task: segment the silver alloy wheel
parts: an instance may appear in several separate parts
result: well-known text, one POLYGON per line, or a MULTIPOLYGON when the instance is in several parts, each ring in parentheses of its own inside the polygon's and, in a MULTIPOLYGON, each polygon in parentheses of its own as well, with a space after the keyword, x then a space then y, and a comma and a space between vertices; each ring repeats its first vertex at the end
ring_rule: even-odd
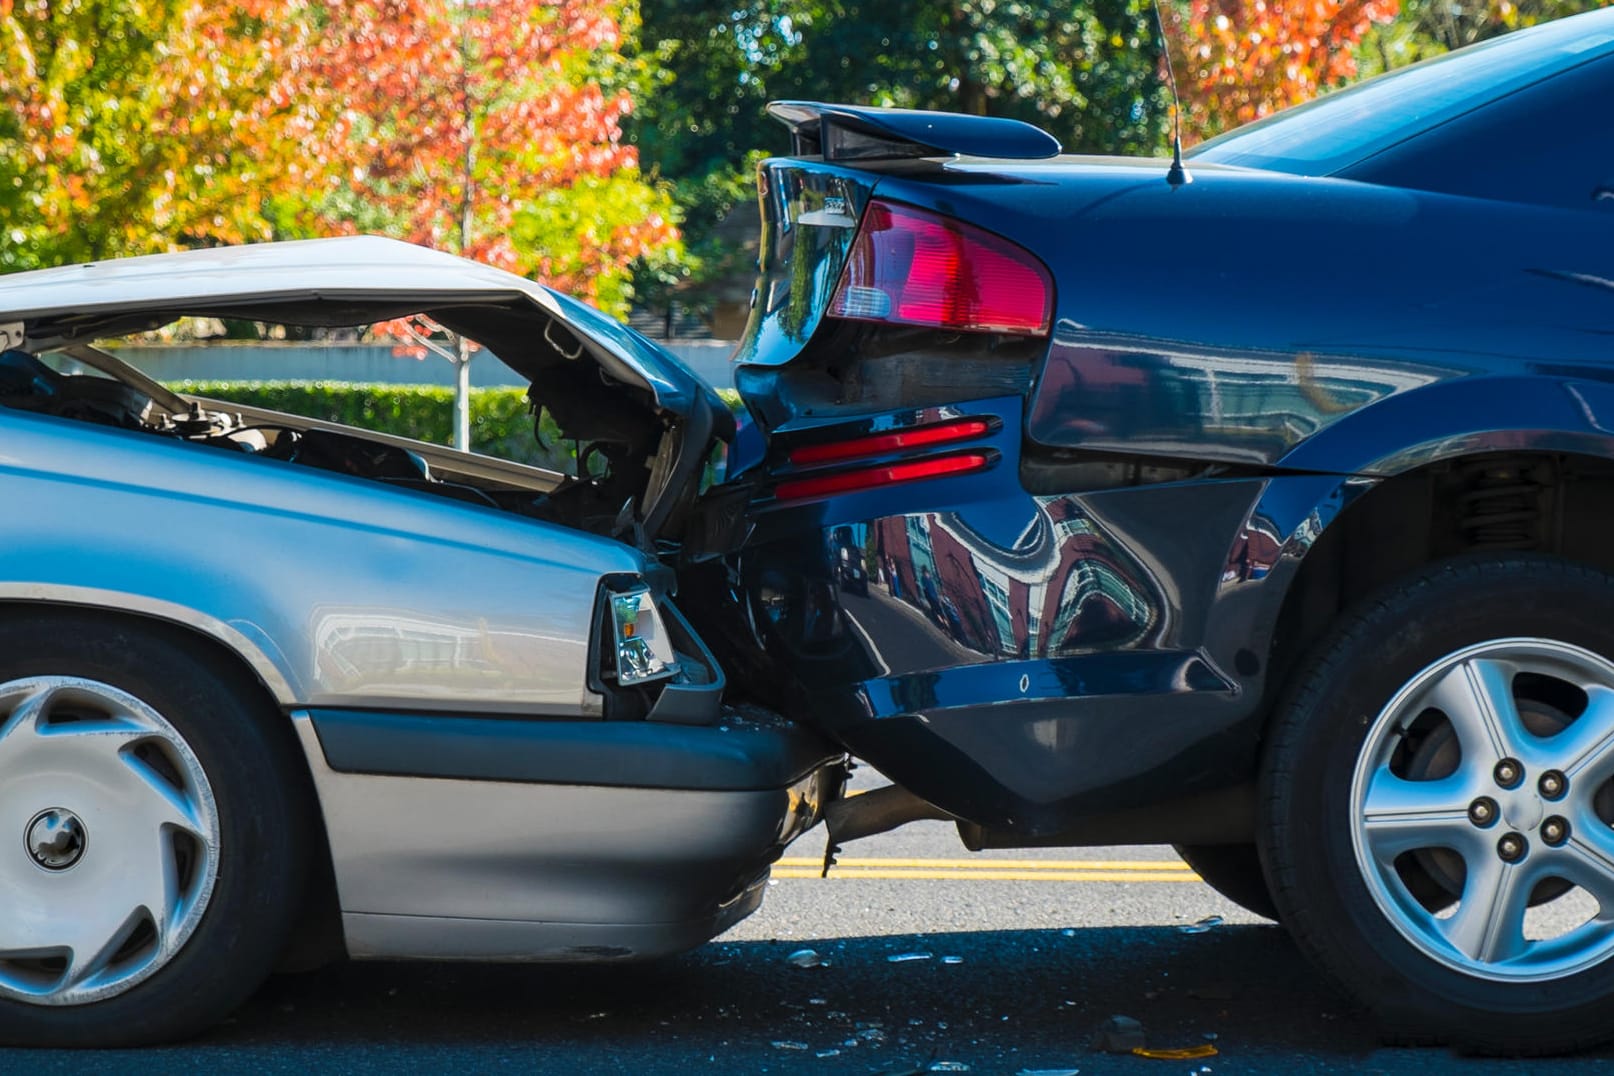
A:
POLYGON ((87 1004, 125 992, 166 965, 191 936, 205 912, 217 877, 219 820, 214 795, 199 761, 179 732, 149 706, 113 686, 78 678, 44 677, 0 683, 0 910, 0 997, 54 1007, 87 1004))
POLYGON ((1405 938, 1424 954, 1459 972, 1494 981, 1526 982, 1562 978, 1598 964, 1614 953, 1614 836, 1605 789, 1614 775, 1614 663, 1579 647, 1543 639, 1510 637, 1450 653, 1422 670, 1382 710, 1367 732, 1352 781, 1352 837, 1357 863, 1379 909, 1405 938), (1531 904, 1556 897, 1576 886, 1597 904, 1596 914, 1553 938, 1527 937, 1525 914, 1531 904), (1432 910, 1408 882, 1409 859, 1459 856, 1455 909, 1432 910), (1535 732, 1520 707, 1521 676, 1584 700, 1577 713, 1562 714, 1545 736, 1533 709, 1535 732), (1405 743, 1433 724, 1459 756, 1427 774, 1408 772, 1405 743))

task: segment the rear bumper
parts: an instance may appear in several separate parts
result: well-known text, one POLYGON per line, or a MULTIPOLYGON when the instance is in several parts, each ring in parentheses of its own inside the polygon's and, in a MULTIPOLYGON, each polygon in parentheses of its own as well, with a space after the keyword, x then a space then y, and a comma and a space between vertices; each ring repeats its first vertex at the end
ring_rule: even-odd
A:
POLYGON ((1158 481, 1088 474, 1086 461, 1040 460, 1034 473, 1021 466, 1021 399, 1013 397, 859 418, 803 420, 774 429, 768 477, 795 476, 791 455, 796 449, 957 418, 991 418, 992 433, 954 447, 996 452, 999 464, 984 473, 894 484, 811 500, 767 499, 765 482, 752 507, 754 535, 741 554, 747 607, 730 618, 755 632, 700 621, 701 634, 717 646, 750 647, 753 655, 719 654, 734 680, 797 720, 810 721, 903 787, 965 822, 1026 838, 1086 832, 1095 818, 1120 818, 1244 786, 1253 777, 1263 682, 1283 537, 1255 513, 1258 500, 1274 479, 1242 477, 1158 481), (849 561, 862 568, 864 587, 849 589, 841 570, 849 561))
POLYGON ((306 711, 293 714, 325 819, 348 949, 356 957, 579 962, 651 958, 695 947, 758 907, 768 866, 793 839, 816 823, 825 802, 840 793, 839 753, 795 725, 731 720, 724 726, 696 728, 639 722, 560 722, 306 711))

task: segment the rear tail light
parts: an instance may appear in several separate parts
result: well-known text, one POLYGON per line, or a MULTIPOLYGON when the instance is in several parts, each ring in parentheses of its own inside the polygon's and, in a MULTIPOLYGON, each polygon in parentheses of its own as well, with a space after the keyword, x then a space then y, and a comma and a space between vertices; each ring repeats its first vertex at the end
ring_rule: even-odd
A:
POLYGON ((984 436, 994 430, 995 422, 984 418, 971 418, 871 435, 848 440, 796 447, 789 452, 789 461, 794 466, 809 466, 866 457, 879 456, 910 449, 943 445, 984 436))
POLYGON ((949 330, 1044 335, 1050 330, 1053 282, 1045 265, 1023 248, 970 225, 920 209, 875 200, 868 205, 829 308, 831 315, 849 319, 926 326, 949 330))
POLYGON ((988 452, 971 452, 840 472, 835 474, 800 478, 780 482, 775 489, 776 498, 782 500, 797 500, 870 490, 897 483, 963 474, 984 470, 993 464, 997 454, 988 452))

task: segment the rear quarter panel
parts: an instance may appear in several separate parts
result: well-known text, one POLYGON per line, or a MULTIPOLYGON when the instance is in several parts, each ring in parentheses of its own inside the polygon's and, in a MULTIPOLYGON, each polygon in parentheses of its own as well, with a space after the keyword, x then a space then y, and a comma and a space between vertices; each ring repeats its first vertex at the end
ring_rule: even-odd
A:
POLYGON ((598 712, 597 698, 585 685, 586 654, 598 580, 605 573, 642 571, 640 555, 617 543, 496 512, 274 461, 142 434, 12 411, 0 411, 0 492, 8 508, 0 517, 0 599, 102 606, 180 622, 219 638, 250 662, 284 706, 453 706, 455 710, 565 715, 598 712))
MULTIPOLYGON (((1052 343, 1028 403, 1026 436, 1041 444, 1281 467, 1307 439, 1390 397, 1461 378, 1505 374, 1543 374, 1607 380, 1611 375, 1610 326, 1614 326, 1614 212, 1549 208, 1225 167, 1195 168, 1195 182, 1176 188, 1136 169, 1076 173, 1021 168, 1013 185, 884 178, 875 193, 970 219, 1023 244, 1050 264, 1058 286, 1052 343)), ((1304 466, 1348 470, 1359 461, 1319 459, 1312 453, 1304 466)))

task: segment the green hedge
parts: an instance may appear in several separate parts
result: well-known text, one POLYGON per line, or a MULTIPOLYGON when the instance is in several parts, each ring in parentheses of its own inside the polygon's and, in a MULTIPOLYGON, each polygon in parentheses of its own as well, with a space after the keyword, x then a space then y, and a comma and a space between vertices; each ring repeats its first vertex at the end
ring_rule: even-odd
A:
MULTIPOLYGON (((454 393, 452 387, 295 381, 180 381, 170 385, 179 392, 268 409, 444 445, 452 444, 454 393)), ((543 446, 534 435, 534 422, 523 390, 516 388, 473 388, 470 403, 472 451, 567 472, 573 470, 574 448, 564 441, 547 413, 542 422, 543 446)))
MULTIPOLYGON (((454 391, 450 387, 313 381, 177 381, 169 385, 178 392, 272 410, 445 445, 452 444, 454 391)), ((543 443, 534 434, 534 421, 522 388, 473 388, 470 402, 471 448, 475 452, 568 473, 575 472, 575 444, 565 440, 549 415, 544 413, 539 429, 543 443)), ((726 404, 737 413, 743 406, 734 390, 719 390, 726 404)))

